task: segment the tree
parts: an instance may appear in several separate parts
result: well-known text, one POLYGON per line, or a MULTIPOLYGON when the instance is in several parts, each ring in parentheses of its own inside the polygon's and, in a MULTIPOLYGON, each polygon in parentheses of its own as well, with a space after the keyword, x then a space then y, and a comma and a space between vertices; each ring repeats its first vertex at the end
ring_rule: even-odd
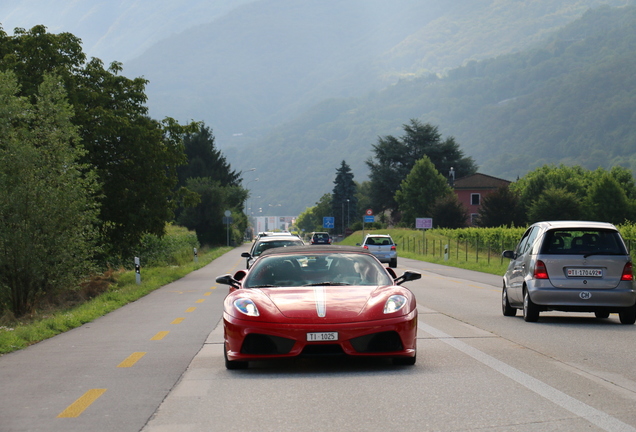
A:
POLYGON ((574 193, 562 188, 551 187, 544 190, 537 199, 532 202, 528 210, 527 218, 529 224, 540 221, 557 220, 578 220, 582 219, 582 206, 581 199, 574 193))
POLYGON ((31 104, 28 98, 18 96, 19 88, 14 74, 0 72, 0 203, 0 306, 9 309, 17 316, 30 312, 45 295, 56 294, 77 284, 92 268, 92 260, 96 250, 96 233, 94 227, 98 210, 94 197, 97 187, 94 172, 78 162, 85 152, 78 143, 77 128, 71 124, 72 109, 65 99, 65 93, 58 78, 45 75, 31 104))
POLYGON ((357 205, 356 187, 350 167, 343 160, 340 167, 337 171, 336 179, 334 181, 335 185, 332 194, 331 203, 332 207, 331 214, 335 219, 334 232, 345 233, 345 227, 348 227, 351 221, 355 221, 355 217, 357 205))
POLYGON ((545 165, 536 169, 514 183, 510 186, 513 191, 519 194, 519 198, 524 212, 528 216, 529 209, 533 204, 542 194, 546 189, 553 188, 561 189, 574 195, 582 199, 586 194, 591 181, 588 171, 579 166, 568 167, 564 165, 555 166, 553 165, 545 165))
POLYGON ((401 184, 395 196, 395 200, 398 204, 399 211, 402 212, 402 223, 408 226, 414 226, 416 217, 431 217, 433 205, 438 199, 453 193, 445 178, 436 169, 432 162, 427 156, 424 156, 416 162, 412 170, 401 184))
POLYGON ((469 216, 466 208, 459 200, 455 193, 450 193, 439 198, 435 201, 431 209, 431 217, 436 228, 448 228, 452 229, 463 228, 467 226, 467 221, 469 216))
POLYGON ((297 227, 306 233, 314 231, 323 231, 323 218, 326 217, 331 216, 332 206, 332 194, 324 194, 316 204, 315 206, 309 208, 298 217, 297 222, 297 227))
POLYGON ((373 208, 377 213, 388 209, 394 212, 398 204, 395 199, 396 193, 401 183, 413 169, 415 163, 425 156, 429 157, 437 171, 447 174, 452 166, 457 176, 462 177, 474 174, 477 168, 472 158, 464 156, 458 145, 452 137, 443 140, 436 126, 429 124, 423 124, 415 119, 411 119, 410 124, 403 125, 405 133, 400 139, 389 135, 379 139, 377 144, 373 145, 375 161, 369 158, 366 162, 370 170, 370 179, 374 193, 372 202, 373 208))
POLYGON ((243 204, 248 197, 248 191, 241 187, 241 174, 233 170, 220 150, 215 148, 215 138, 211 130, 202 122, 196 125, 196 130, 187 131, 182 138, 187 158, 187 164, 177 167, 179 196, 183 198, 177 211, 176 220, 185 226, 196 231, 198 239, 201 243, 210 245, 223 244, 227 242, 227 227, 223 225, 224 212, 228 210, 232 211, 232 227, 237 232, 244 232, 247 227, 247 220, 243 212, 243 204))
POLYGON ((479 210, 479 216, 476 224, 481 227, 499 227, 503 226, 510 227, 519 227, 525 225, 525 215, 520 209, 519 195, 512 191, 508 186, 504 186, 489 194, 484 197, 479 210))
POLYGON ((589 219, 613 223, 616 224, 621 224, 634 219, 634 200, 629 200, 625 191, 616 179, 606 172, 599 177, 591 186, 586 197, 583 201, 583 206, 587 214, 589 219))
POLYGON ((160 122, 147 117, 145 86, 148 82, 142 78, 129 79, 119 75, 122 65, 114 61, 106 70, 100 60, 94 58, 86 64, 80 39, 69 33, 49 34, 44 26, 35 26, 29 31, 17 29, 13 38, 0 31, 0 70, 13 70, 21 87, 20 94, 33 100, 36 89, 43 80, 46 73, 53 72, 61 78, 75 113, 73 121, 81 138, 79 142, 86 151, 80 160, 97 173, 101 188, 99 196, 100 212, 99 228, 109 256, 123 257, 131 254, 145 233, 163 235, 166 222, 173 220, 176 203, 175 187, 177 180, 176 167, 186 161, 181 140, 188 127, 181 126, 171 118, 160 122))
POLYGON ((206 177, 219 181, 222 186, 239 186, 241 182, 241 173, 233 170, 220 150, 215 147, 215 138, 210 128, 201 121, 196 131, 186 133, 183 139, 184 147, 187 158, 187 163, 177 168, 179 186, 184 186, 189 178, 206 177))
POLYGON ((633 220, 636 216, 633 210, 636 209, 636 189, 632 175, 626 169, 619 167, 612 168, 609 172, 602 168, 590 171, 578 166, 569 167, 562 165, 558 166, 544 165, 529 173, 524 177, 511 185, 511 189, 518 194, 525 217, 526 223, 544 219, 549 217, 559 219, 587 219, 603 221, 612 220, 622 224, 626 220, 633 220), (559 196, 563 197, 566 201, 560 205, 557 201, 559 196), (548 208, 553 204, 555 208, 548 208))
POLYGON ((247 192, 239 186, 222 186, 220 181, 205 177, 189 178, 185 187, 199 195, 200 201, 196 206, 185 208, 177 220, 179 224, 195 231, 199 242, 204 245, 223 245, 227 243, 227 227, 223 221, 225 210, 231 210, 233 219, 234 234, 230 240, 237 242, 241 241, 247 225, 247 220, 242 210, 242 204, 247 197, 247 192))

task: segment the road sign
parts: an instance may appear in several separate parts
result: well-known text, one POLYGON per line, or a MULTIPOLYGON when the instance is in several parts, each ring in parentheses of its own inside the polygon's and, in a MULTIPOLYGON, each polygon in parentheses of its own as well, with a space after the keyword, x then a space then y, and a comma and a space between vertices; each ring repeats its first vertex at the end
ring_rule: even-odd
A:
POLYGON ((365 212, 366 215, 369 216, 373 215, 373 213, 372 209, 367 209, 365 212))
POLYGON ((433 226, 433 219, 431 218, 416 218, 416 229, 431 229, 433 226))
POLYGON ((333 217, 323 217, 323 228, 334 228, 335 222, 335 218, 333 217))
POLYGON ((364 216, 364 223, 374 223, 375 219, 374 221, 375 217, 372 215, 370 216, 364 216))

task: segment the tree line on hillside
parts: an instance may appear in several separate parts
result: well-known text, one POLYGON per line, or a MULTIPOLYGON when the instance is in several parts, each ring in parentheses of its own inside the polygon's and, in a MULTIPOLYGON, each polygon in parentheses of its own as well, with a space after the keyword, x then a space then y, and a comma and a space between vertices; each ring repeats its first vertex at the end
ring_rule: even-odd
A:
POLYGON ((202 123, 181 124, 170 118, 158 121, 148 117, 145 90, 147 81, 141 78, 130 79, 120 75, 123 66, 115 61, 106 69, 99 59, 86 60, 78 38, 68 33, 50 34, 43 25, 28 30, 17 29, 11 37, 0 28, 0 198, 0 313, 7 310, 16 316, 31 312, 42 300, 74 290, 83 279, 110 266, 131 265, 145 235, 163 236, 168 223, 176 221, 197 232, 200 244, 225 244, 222 216, 224 209, 233 211, 235 236, 240 239, 246 226, 242 205, 248 193, 241 187, 240 173, 234 171, 215 147, 213 133, 202 123))
MULTIPOLYGON (((415 227, 415 218, 432 218, 436 228, 462 228, 467 226, 468 211, 459 201, 446 174, 452 168, 459 178, 475 174, 477 167, 471 157, 466 157, 453 138, 443 139, 435 126, 413 119, 403 126, 405 134, 398 138, 391 136, 380 137, 373 146, 374 158, 367 161, 371 173, 369 182, 355 183, 349 167, 344 160, 337 172, 333 193, 322 196, 315 206, 309 208, 298 217, 297 226, 304 231, 322 230, 322 218, 328 216, 335 217, 334 233, 345 234, 347 229, 361 229, 364 211, 369 208, 379 217, 377 222, 366 227, 383 228, 390 226, 415 227), (358 202, 357 208, 347 208, 347 214, 343 213, 344 203, 358 202)), ((616 224, 636 222, 636 184, 630 170, 617 166, 610 169, 598 168, 592 171, 579 166, 551 165, 545 164, 509 185, 484 196, 477 220, 478 227, 522 227, 541 220, 589 220, 610 222, 616 224)))

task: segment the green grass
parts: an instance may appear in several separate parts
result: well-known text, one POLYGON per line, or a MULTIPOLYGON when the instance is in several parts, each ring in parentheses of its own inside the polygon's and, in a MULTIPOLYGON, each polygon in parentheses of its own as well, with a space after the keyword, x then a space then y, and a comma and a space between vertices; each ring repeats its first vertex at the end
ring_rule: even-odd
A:
MULTIPOLYGON (((406 229, 384 229, 386 230, 365 231, 364 235, 371 233, 384 234, 389 234, 397 244, 398 258, 402 257, 417 260, 498 275, 503 275, 510 260, 501 259, 501 248, 492 249, 489 254, 487 249, 480 249, 479 253, 469 245, 466 251, 466 243, 448 239, 432 230, 425 233, 421 231, 406 229), (444 251, 447 244, 449 245, 448 259, 446 259, 444 251), (440 244, 443 249, 440 251, 440 244)), ((338 244, 343 245, 355 245, 363 241, 363 232, 358 230, 338 244)))
POLYGON ((192 261, 184 265, 152 268, 143 268, 141 274, 141 284, 137 285, 134 271, 126 271, 117 274, 116 281, 102 294, 77 306, 39 314, 9 323, 4 319, 5 325, 0 326, 0 354, 4 354, 18 350, 89 322, 140 298, 157 289, 167 284, 183 277, 189 273, 206 265, 218 257, 231 250, 228 246, 210 250, 199 254, 198 262, 192 261))

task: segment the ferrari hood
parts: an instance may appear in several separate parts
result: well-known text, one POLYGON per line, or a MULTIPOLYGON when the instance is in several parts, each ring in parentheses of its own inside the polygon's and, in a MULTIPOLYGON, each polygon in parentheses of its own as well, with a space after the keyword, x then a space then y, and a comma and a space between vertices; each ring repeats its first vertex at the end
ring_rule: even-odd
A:
POLYGON ((285 317, 299 319, 312 319, 321 318, 332 320, 353 319, 360 314, 376 289, 376 286, 318 286, 314 287, 272 288, 260 289, 269 298, 285 317))

